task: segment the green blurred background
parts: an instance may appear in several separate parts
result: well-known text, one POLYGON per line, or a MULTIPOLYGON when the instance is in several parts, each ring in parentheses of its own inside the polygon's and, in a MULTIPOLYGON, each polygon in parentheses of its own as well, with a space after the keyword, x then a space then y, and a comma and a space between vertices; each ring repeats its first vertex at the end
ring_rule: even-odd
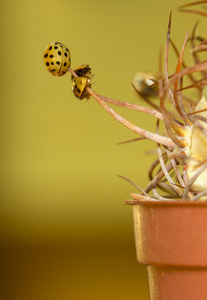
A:
MULTIPOLYGON (((100 1, 90 0, 69 1, 65 0, 7 1, 1 0, 1 107, 0 111, 1 135, 1 190, 0 213, 1 275, 0 298, 12 300, 99 299, 148 299, 146 268, 136 261, 131 207, 123 203, 135 189, 116 175, 124 175, 143 187, 147 184, 147 170, 154 157, 144 155, 145 151, 153 149, 154 145, 147 140, 118 146, 118 142, 132 139, 137 136, 116 122, 92 99, 88 101, 78 101, 71 92, 71 83, 69 75, 59 78, 51 76, 45 69, 42 56, 45 48, 50 42, 57 41, 64 43, 71 50, 72 68, 89 63, 95 75, 93 89, 98 93, 112 98, 142 104, 141 100, 136 96, 131 87, 131 79, 138 70, 158 70, 158 58, 160 47, 164 49, 169 13, 173 10, 172 29, 172 37, 180 49, 188 29, 193 27, 198 17, 194 15, 180 14, 176 7, 187 2, 159 0, 100 1)), ((154 131, 155 119, 119 108, 117 111, 139 126, 154 131)), ((170 69, 175 68, 175 55, 171 50, 170 69)), ((200 28, 204 28, 206 22, 204 18, 200 20, 200 28)))

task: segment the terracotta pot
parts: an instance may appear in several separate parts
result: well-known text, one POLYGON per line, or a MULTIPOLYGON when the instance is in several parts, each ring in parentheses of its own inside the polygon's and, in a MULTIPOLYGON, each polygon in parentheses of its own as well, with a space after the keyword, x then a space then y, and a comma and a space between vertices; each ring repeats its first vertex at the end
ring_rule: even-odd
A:
POLYGON ((139 262, 147 265, 150 297, 151 300, 207 300, 207 202, 198 203, 180 202, 137 201, 133 206, 134 223, 137 257, 139 262))

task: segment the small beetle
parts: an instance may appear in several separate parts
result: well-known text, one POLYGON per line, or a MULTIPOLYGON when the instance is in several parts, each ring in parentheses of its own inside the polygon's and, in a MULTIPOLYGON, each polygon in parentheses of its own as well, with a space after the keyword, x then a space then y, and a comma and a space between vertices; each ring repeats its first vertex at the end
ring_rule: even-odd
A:
POLYGON ((83 100, 85 98, 89 99, 90 97, 89 93, 87 92, 86 87, 90 87, 90 80, 88 78, 84 77, 77 77, 72 79, 72 90, 74 94, 79 100, 83 100))
POLYGON ((70 52, 68 48, 61 43, 57 42, 52 43, 46 47, 44 54, 44 62, 45 66, 50 73, 55 76, 62 76, 68 72, 68 68, 70 67, 71 63, 70 52))
MULTIPOLYGON (((91 67, 90 69, 89 65, 82 65, 80 66, 73 71, 80 77, 82 76, 87 78, 90 79, 91 79, 92 75, 91 77, 91 67)), ((74 76, 72 74, 71 79, 72 81, 74 77, 74 76)))
POLYGON ((87 92, 86 88, 91 86, 90 82, 91 82, 92 75, 91 74, 91 68, 88 66, 90 65, 82 65, 77 68, 73 71, 79 76, 77 77, 71 76, 72 84, 72 90, 74 94, 79 100, 83 100, 85 98, 89 99, 90 97, 89 93, 87 92))

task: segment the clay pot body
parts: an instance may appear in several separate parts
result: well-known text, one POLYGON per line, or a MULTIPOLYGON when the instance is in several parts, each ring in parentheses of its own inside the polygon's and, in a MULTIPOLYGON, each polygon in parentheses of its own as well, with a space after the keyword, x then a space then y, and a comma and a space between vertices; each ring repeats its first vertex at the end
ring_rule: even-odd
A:
POLYGON ((139 262, 147 265, 150 297, 151 300, 203 300, 207 299, 207 203, 172 202, 144 201, 137 202, 133 206, 134 223, 136 247, 137 257, 139 262))

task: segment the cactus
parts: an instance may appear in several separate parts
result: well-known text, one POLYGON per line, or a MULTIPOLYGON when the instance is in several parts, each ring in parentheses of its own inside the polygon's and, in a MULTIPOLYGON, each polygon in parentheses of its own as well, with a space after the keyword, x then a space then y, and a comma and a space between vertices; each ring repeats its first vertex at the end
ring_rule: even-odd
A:
MULTIPOLYGON (((144 188, 140 187, 126 178, 122 177, 131 183, 138 189, 138 193, 131 193, 132 199, 125 201, 130 204, 135 204, 137 200, 164 201, 203 201, 207 200, 207 88, 205 88, 207 81, 207 62, 200 60, 199 53, 207 50, 207 41, 196 34, 198 24, 195 25, 191 34, 187 33, 180 53, 170 37, 172 13, 170 12, 164 58, 164 65, 161 51, 159 58, 159 68, 157 73, 149 74, 138 73, 132 84, 136 92, 145 101, 153 108, 112 99, 99 95, 92 90, 91 85, 91 73, 83 72, 76 72, 72 70, 69 63, 68 71, 72 74, 73 90, 76 97, 80 100, 93 98, 114 118, 132 131, 139 135, 138 140, 143 139, 147 139, 151 140, 155 143, 157 150, 157 157, 149 169, 149 184, 144 188), (148 131, 132 123, 124 118, 113 109, 109 104, 143 112, 157 118, 157 124, 154 132, 148 131), (168 58, 170 45, 172 46, 178 58, 174 74, 168 74, 168 58), (184 55, 187 43, 190 43, 193 62, 192 66, 187 66, 184 61, 184 55), (165 132, 162 136, 159 132, 159 125, 162 121, 165 126, 165 132), (188 94, 192 89, 196 90, 197 96, 192 99, 188 94), (184 86, 184 78, 187 78, 190 84, 184 86)), ((179 7, 182 12, 189 12, 189 6, 207 2, 207 1, 199 1, 179 7)), ((192 10, 191 12, 206 16, 206 12, 192 10)), ((83 65, 75 69, 82 71, 86 67, 91 70, 88 65, 83 65)), ((47 69, 50 67, 50 62, 45 62, 47 69)), ((57 44, 64 48, 69 49, 60 43, 57 44)), ((60 63, 58 67, 61 72, 60 63)), ((58 71, 55 71, 58 77, 58 71)))

